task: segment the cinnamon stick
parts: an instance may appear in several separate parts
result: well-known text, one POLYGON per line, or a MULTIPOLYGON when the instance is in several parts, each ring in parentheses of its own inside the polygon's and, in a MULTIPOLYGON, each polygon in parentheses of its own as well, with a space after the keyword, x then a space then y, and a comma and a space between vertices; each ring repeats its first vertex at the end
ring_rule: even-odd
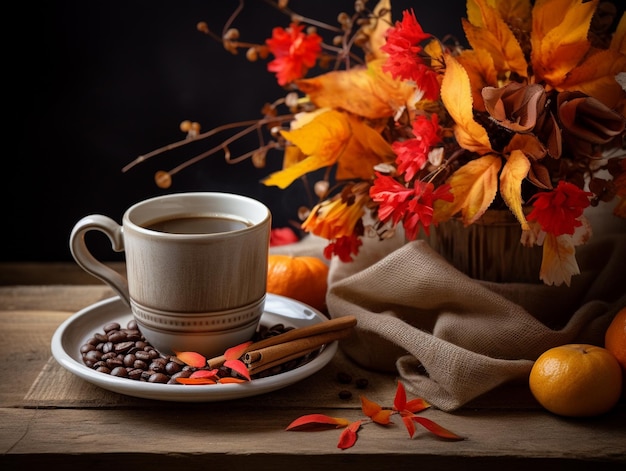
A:
MULTIPOLYGON (((315 324, 310 326, 292 329, 281 334, 258 341, 249 345, 244 354, 251 351, 273 346, 325 333, 340 331, 346 329, 350 329, 356 325, 356 318, 353 316, 344 316, 315 324)), ((223 355, 209 359, 207 363, 210 368, 218 368, 223 365, 226 358, 223 355)))
POLYGON ((250 374, 255 374, 275 366, 303 356, 318 349, 322 346, 336 340, 347 337, 351 333, 351 328, 345 328, 340 330, 323 333, 262 348, 249 351, 243 355, 243 361, 248 367, 250 374))

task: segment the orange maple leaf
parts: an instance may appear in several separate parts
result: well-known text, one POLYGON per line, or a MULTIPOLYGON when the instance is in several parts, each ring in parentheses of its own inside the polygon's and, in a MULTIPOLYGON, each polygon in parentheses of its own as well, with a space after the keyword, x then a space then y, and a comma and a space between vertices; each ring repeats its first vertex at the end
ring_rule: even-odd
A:
POLYGON ((407 105, 416 92, 416 87, 406 81, 393 79, 390 74, 383 72, 382 68, 385 58, 370 61, 366 67, 356 67, 346 70, 329 72, 312 78, 299 80, 295 83, 301 91, 307 94, 311 101, 319 108, 329 108, 346 110, 353 114, 373 120, 391 117, 401 108, 407 105))

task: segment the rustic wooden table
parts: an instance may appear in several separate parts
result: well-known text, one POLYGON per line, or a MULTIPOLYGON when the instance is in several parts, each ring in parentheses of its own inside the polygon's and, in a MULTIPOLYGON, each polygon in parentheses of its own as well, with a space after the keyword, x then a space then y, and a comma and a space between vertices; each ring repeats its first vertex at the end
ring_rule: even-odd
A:
POLYGON ((422 415, 467 438, 457 443, 440 439, 421 428, 412 440, 395 416, 395 425, 384 427, 370 423, 362 428, 355 446, 345 451, 337 448, 340 431, 288 432, 284 427, 302 414, 317 413, 354 420, 364 417, 360 409, 360 393, 383 405, 391 406, 397 385, 395 377, 362 370, 339 353, 322 370, 291 386, 258 396, 222 402, 182 403, 142 399, 114 393, 85 382, 61 367, 51 355, 50 344, 53 333, 74 312, 114 295, 110 289, 62 264, 0 264, 0 328, 0 451, 0 470, 29 469, 36 466, 97 470, 123 467, 129 469, 240 469, 271 470, 292 468, 317 470, 340 469, 505 469, 626 469, 626 402, 622 402, 606 416, 582 420, 561 418, 540 409, 524 387, 510 387, 495 391, 454 413, 428 409, 422 415), (337 382, 339 371, 368 380, 368 387, 363 390, 337 382), (354 393, 350 400, 341 399, 338 392, 346 388, 354 393))

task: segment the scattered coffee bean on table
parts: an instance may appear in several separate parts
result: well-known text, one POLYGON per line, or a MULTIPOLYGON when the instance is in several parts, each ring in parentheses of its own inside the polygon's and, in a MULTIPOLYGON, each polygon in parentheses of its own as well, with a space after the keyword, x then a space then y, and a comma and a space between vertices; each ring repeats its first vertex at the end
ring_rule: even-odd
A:
MULTIPOLYGON (((110 375, 133 380, 155 383, 180 384, 175 379, 181 377, 189 377, 194 371, 207 368, 197 368, 187 365, 175 356, 159 353, 142 335, 135 320, 130 320, 125 328, 115 321, 103 326, 102 332, 97 332, 81 346, 80 351, 84 365, 96 371, 110 375)), ((279 374, 293 369, 313 359, 318 352, 311 353, 251 376, 255 379, 279 374)), ((261 325, 252 340, 257 341, 278 335, 292 329, 281 324, 276 324, 271 326, 261 325)), ((219 370, 218 376, 223 377, 239 376, 229 368, 222 366, 219 370)))

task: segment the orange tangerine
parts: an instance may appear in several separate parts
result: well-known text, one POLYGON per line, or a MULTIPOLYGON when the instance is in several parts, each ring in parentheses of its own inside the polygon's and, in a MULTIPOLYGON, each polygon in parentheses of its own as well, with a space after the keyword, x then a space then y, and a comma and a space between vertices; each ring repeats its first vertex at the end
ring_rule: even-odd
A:
POLYGON ((620 364, 624 373, 626 373, 626 307, 624 307, 616 314, 605 333, 605 348, 611 352, 620 364))
POLYGON ((622 373, 620 365, 612 354, 606 348, 585 344, 568 344, 549 349, 540 356, 533 365, 529 378, 530 390, 539 403, 549 411, 559 415, 573 417, 596 416, 607 412, 615 406, 620 398, 622 386, 622 373))
POLYGON ((624 307, 616 314, 605 333, 605 343, 604 347, 611 352, 621 366, 623 379, 622 394, 626 398, 626 307, 624 307))

